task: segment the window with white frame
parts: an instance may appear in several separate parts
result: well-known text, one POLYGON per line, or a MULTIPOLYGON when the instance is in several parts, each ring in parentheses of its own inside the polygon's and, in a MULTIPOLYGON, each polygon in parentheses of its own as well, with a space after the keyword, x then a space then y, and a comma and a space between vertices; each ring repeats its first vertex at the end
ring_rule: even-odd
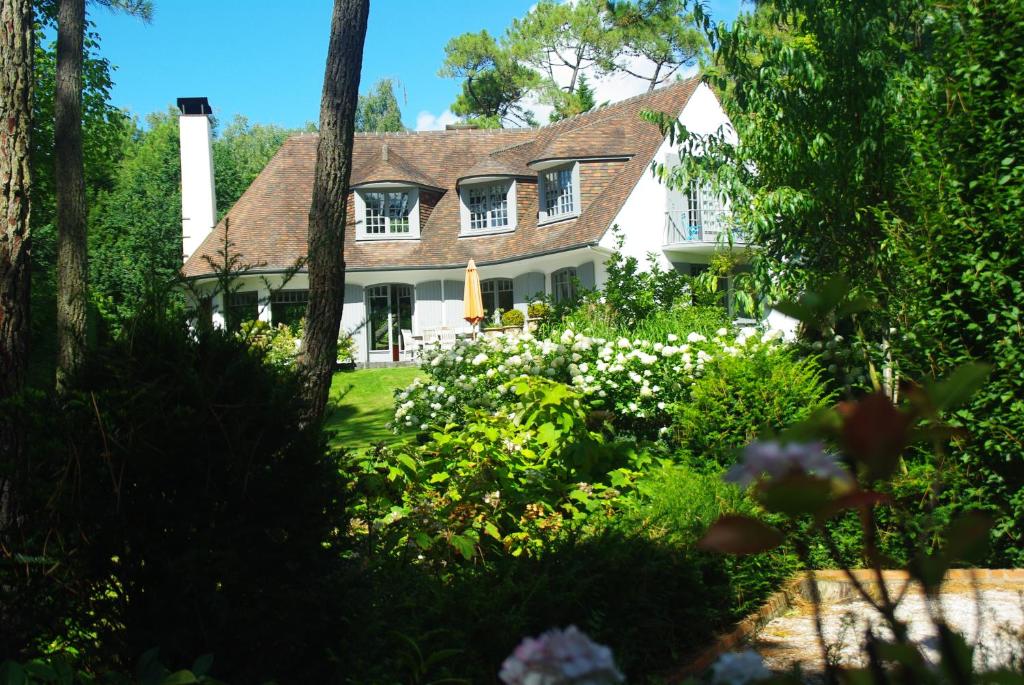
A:
POLYGON ((412 238, 418 237, 418 189, 388 189, 361 190, 356 193, 356 205, 358 225, 357 237, 366 239, 373 238, 381 239, 412 238))
POLYGON ((504 312, 513 308, 513 282, 509 279, 497 278, 499 279, 489 279, 481 281, 481 291, 485 316, 489 321, 493 316, 495 311, 504 312))
POLYGON ((575 300, 577 295, 576 289, 577 275, 577 270, 571 267, 562 269, 553 273, 551 277, 552 294, 555 302, 562 302, 575 300))
POLYGON ((516 223, 516 190, 514 181, 499 181, 495 182, 461 184, 460 192, 462 205, 462 235, 470 235, 514 230, 516 223))
POLYGON ((579 214, 579 175, 577 163, 540 172, 540 221, 554 220, 579 214))

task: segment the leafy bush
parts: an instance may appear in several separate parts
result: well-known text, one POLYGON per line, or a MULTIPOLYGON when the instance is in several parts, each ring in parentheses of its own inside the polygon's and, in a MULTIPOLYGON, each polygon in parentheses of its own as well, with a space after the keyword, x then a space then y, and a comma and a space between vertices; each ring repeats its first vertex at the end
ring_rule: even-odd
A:
POLYGON ((463 423, 431 434, 428 444, 384 450, 352 461, 349 473, 358 503, 354 515, 377 542, 389 545, 415 544, 425 554, 448 560, 455 551, 467 560, 492 551, 518 555, 540 553, 550 541, 582 527, 592 514, 608 515, 625 488, 629 487, 643 461, 628 445, 609 439, 605 425, 586 408, 583 396, 564 385, 533 377, 516 381, 508 393, 515 398, 507 413, 471 412, 463 423))
POLYGON ((250 349, 261 355, 266 362, 273 367, 280 369, 290 369, 294 368, 299 351, 302 338, 302 325, 295 332, 287 324, 280 324, 276 327, 262 319, 242 322, 237 337, 248 345, 250 349))
POLYGON ((528 306, 528 316, 532 319, 542 319, 549 315, 551 311, 551 308, 549 304, 543 301, 533 301, 528 306))
POLYGON ((670 332, 662 342, 622 337, 615 339, 592 338, 567 328, 553 340, 539 340, 531 335, 507 336, 499 335, 472 341, 461 341, 451 349, 432 349, 423 354, 422 368, 431 376, 428 380, 419 380, 396 394, 395 426, 424 430, 464 422, 467 408, 500 409, 509 405, 508 384, 520 378, 540 376, 572 386, 582 392, 589 407, 608 410, 615 425, 642 437, 653 437, 669 423, 668 406, 687 399, 689 385, 704 372, 706 365, 720 355, 743 355, 762 346, 777 346, 774 335, 761 336, 748 329, 733 337, 723 327, 711 338, 693 331, 684 338, 670 332))
POLYGON ((501 322, 503 326, 510 327, 514 326, 517 327, 522 327, 525 322, 525 318, 522 312, 517 309, 511 309, 504 312, 501 316, 501 322))
POLYGON ((346 363, 354 360, 355 348, 355 340, 351 334, 341 331, 337 340, 337 356, 336 358, 339 363, 346 363))
POLYGON ((672 406, 672 436, 682 455, 693 465, 727 466, 733 463, 735 450, 747 444, 765 432, 773 432, 802 420, 817 410, 830 406, 834 399, 822 379, 822 372, 814 359, 801 359, 788 349, 778 346, 755 346, 742 355, 719 355, 714 362, 706 367, 704 375, 693 382, 688 399, 672 406))
POLYGON ((73 395, 63 402, 40 401, 31 435, 37 482, 53 485, 35 495, 33 525, 39 538, 61 541, 45 548, 45 555, 62 563, 64 586, 39 589, 73 596, 64 625, 36 626, 40 640, 68 640, 109 666, 158 644, 175 664, 196 654, 215 653, 225 679, 252 682, 281 673, 301 682, 323 681, 331 663, 319 656, 327 647, 338 610, 329 582, 335 571, 336 528, 343 519, 340 479, 317 430, 302 430, 299 378, 264 363, 263 354, 224 332, 192 334, 185 325, 137 323, 131 335, 94 351, 73 395))
POLYGON ((586 530, 549 540, 543 554, 517 556, 495 553, 471 563, 448 564, 442 572, 418 562, 400 543, 390 555, 376 557, 356 594, 363 598, 351 619, 361 628, 352 651, 360 656, 354 668, 362 682, 407 682, 397 675, 406 672, 404 640, 391 631, 415 638, 418 653, 441 655, 456 647, 459 655, 432 674, 436 678, 461 678, 469 682, 492 682, 502 661, 524 635, 536 634, 554 625, 574 624, 615 650, 616 660, 633 683, 658 682, 658 677, 759 603, 795 569, 794 559, 783 552, 735 560, 699 552, 694 546, 703 531, 691 519, 695 514, 705 526, 721 514, 752 509, 738 489, 684 468, 657 469, 637 482, 637 489, 619 498, 614 517, 595 516, 586 530), (365 599, 385 588, 401 587, 401 592, 388 592, 388 602, 370 602, 365 599), (369 636, 388 635, 383 641, 369 636))

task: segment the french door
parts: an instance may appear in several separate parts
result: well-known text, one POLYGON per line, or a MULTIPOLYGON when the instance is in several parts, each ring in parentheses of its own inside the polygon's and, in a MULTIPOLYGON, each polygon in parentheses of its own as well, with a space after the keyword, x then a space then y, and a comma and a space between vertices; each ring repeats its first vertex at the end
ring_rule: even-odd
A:
POLYGON ((379 357, 390 353, 391 361, 399 361, 402 347, 401 330, 411 331, 414 305, 413 287, 408 285, 391 284, 367 287, 369 321, 370 351, 379 357))

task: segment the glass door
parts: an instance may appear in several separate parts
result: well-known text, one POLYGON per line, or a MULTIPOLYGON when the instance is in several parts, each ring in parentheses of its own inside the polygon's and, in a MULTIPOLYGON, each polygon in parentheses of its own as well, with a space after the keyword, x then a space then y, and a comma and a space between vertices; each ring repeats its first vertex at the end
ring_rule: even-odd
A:
POLYGON ((370 352, 388 353, 392 361, 399 361, 402 349, 402 330, 411 331, 414 306, 413 287, 408 285, 382 285, 367 288, 370 352))

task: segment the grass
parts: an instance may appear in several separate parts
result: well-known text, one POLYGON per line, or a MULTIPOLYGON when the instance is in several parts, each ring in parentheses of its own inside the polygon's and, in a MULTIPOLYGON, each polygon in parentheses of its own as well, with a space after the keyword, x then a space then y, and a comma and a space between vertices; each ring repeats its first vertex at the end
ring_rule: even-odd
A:
POLYGON ((362 448, 381 441, 402 440, 386 427, 393 414, 393 390, 406 386, 423 373, 416 367, 394 367, 369 369, 336 373, 332 381, 329 403, 329 413, 325 422, 325 428, 334 447, 362 448))

